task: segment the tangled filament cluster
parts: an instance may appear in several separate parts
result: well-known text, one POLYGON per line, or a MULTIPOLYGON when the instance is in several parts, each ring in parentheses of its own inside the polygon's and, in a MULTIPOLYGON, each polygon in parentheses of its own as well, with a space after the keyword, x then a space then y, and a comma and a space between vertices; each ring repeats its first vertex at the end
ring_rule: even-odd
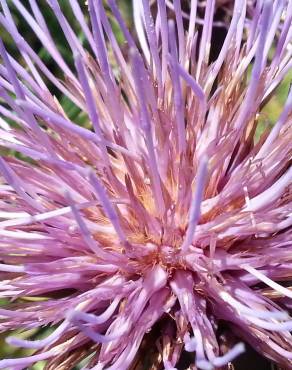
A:
POLYGON ((292 0, 258 1, 235 0, 229 9, 232 13, 226 25, 227 33, 218 56, 211 61, 212 36, 216 31, 214 17, 217 5, 215 0, 206 0, 205 6, 194 0, 185 8, 180 0, 132 1, 137 38, 129 30, 115 1, 88 0, 88 13, 84 14, 77 0, 67 2, 86 41, 85 47, 56 0, 47 0, 58 22, 74 60, 74 68, 64 59, 51 35, 37 0, 29 0, 29 8, 20 0, 1 0, 0 25, 10 34, 22 58, 16 58, 0 40, 0 147, 3 154, 0 158, 0 297, 10 299, 9 305, 0 308, 0 331, 35 329, 56 324, 50 336, 40 339, 6 337, 11 346, 36 349, 29 357, 0 360, 0 369, 26 369, 41 360, 46 360, 45 370, 71 369, 86 358, 85 369, 125 370, 138 368, 145 360, 143 348, 147 347, 149 368, 175 370, 183 351, 192 352, 193 369, 222 368, 245 350, 241 341, 246 341, 268 358, 288 368, 292 367, 291 318, 288 313, 291 306, 292 290, 287 284, 292 277, 291 196, 292 91, 288 93, 286 102, 273 128, 263 121, 263 108, 272 99, 276 89, 291 69, 292 0), (13 18, 12 9, 26 21, 63 75, 63 80, 58 79, 21 34, 13 18), (87 128, 76 124, 55 95, 57 91, 86 116, 87 128), (224 322, 234 336, 223 346, 217 327, 224 322), (119 29, 124 43, 118 42, 112 26, 119 29), (254 139, 259 125, 265 126, 259 140, 254 139))

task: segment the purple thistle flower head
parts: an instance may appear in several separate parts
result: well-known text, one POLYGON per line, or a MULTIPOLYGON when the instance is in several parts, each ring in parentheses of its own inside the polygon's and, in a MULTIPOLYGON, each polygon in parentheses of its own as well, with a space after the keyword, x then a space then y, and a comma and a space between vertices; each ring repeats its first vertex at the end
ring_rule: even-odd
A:
POLYGON ((56 46, 37 0, 29 0, 29 8, 21 0, 1 1, 0 24, 12 37, 21 55, 21 61, 8 52, 0 40, 0 142, 2 155, 0 159, 0 297, 8 299, 10 303, 0 309, 0 331, 19 330, 25 331, 53 325, 51 334, 39 339, 7 336, 9 345, 36 350, 30 357, 0 360, 0 369, 26 369, 42 359, 46 361, 45 369, 72 369, 85 358, 87 369, 127 370, 139 368, 147 356, 150 368, 175 369, 183 351, 191 352, 193 369, 223 368, 244 350, 243 340, 270 359, 288 368, 292 368, 292 319, 290 315, 292 291, 288 284, 292 277, 291 204, 292 95, 291 91, 273 128, 263 121, 263 108, 272 98, 276 89, 291 69, 292 0, 236 1, 221 50, 215 60, 210 60, 216 0, 207 0, 204 8, 195 0, 189 1, 189 8, 183 8, 180 1, 156 0, 153 7, 148 0, 133 0, 133 10, 137 41, 126 25, 115 0, 108 0, 106 10, 101 0, 88 0, 88 14, 84 14, 77 0, 67 1, 86 40, 86 49, 62 10, 58 0, 47 0, 59 24, 74 59, 74 68, 69 65, 56 46), (12 8, 27 22, 62 73, 63 79, 57 78, 20 33, 12 15, 12 8), (67 98, 86 117, 87 127, 74 123, 55 95, 56 91, 67 98), (223 322, 235 336, 226 343, 218 333, 218 327, 223 322), (113 22, 120 30, 126 45, 118 43, 112 28, 113 22), (257 142, 253 138, 259 125, 265 129, 257 142), (17 157, 10 155, 11 151, 22 154, 17 157))

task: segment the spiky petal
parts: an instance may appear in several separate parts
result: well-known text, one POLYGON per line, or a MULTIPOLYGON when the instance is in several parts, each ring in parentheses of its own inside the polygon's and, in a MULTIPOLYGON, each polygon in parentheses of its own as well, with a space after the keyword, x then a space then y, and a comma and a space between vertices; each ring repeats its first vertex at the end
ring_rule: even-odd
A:
POLYGON ((248 2, 236 0, 224 42, 217 58, 211 60, 212 38, 219 24, 214 19, 217 6, 215 0, 207 0, 202 20, 202 7, 192 0, 189 9, 183 8, 179 0, 173 2, 158 0, 156 12, 149 1, 137 0, 133 1, 134 19, 139 45, 127 27, 115 0, 109 0, 106 10, 101 0, 88 0, 88 14, 84 14, 77 0, 66 1, 87 41, 88 49, 84 47, 57 0, 48 0, 73 56, 75 69, 65 60, 55 44, 37 1, 29 0, 29 9, 19 0, 1 1, 0 23, 11 36, 18 48, 20 58, 11 55, 0 41, 0 143, 1 147, 0 222, 0 296, 10 302, 0 309, 0 331, 37 329, 55 324, 50 335, 36 339, 11 336, 6 339, 10 345, 37 350, 34 354, 25 358, 0 360, 0 368, 24 369, 41 360, 46 360, 46 369, 71 369, 83 359, 87 360, 86 368, 118 370, 131 368, 144 359, 143 348, 147 348, 149 363, 174 370, 183 350, 193 353, 193 363, 200 369, 221 368, 245 350, 240 340, 248 342, 264 355, 288 368, 292 366, 291 334, 292 320, 288 313, 291 303, 292 248, 291 235, 291 122, 292 94, 290 90, 282 111, 272 130, 264 121, 264 109, 291 68, 291 37, 292 1, 286 0, 248 2), (61 82, 21 35, 10 10, 18 11, 64 76, 61 82), (86 127, 79 126, 62 106, 59 96, 65 96, 87 121, 86 127), (218 326, 223 320, 237 337, 235 342, 222 346, 222 338, 217 335, 218 326), (111 23, 119 28, 128 49, 117 42, 111 23), (264 132, 256 142, 257 127, 264 127, 264 132))

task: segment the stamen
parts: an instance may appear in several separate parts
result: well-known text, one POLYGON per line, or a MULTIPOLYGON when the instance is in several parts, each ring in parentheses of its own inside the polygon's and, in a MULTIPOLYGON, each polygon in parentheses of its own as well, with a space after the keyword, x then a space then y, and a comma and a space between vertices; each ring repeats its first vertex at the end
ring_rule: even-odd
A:
POLYGON ((54 14, 58 21, 66 39, 70 47, 73 54, 77 51, 84 56, 85 52, 80 42, 76 36, 72 28, 71 28, 64 15, 57 0, 47 0, 47 1, 49 5, 52 9, 54 13, 54 14))
POLYGON ((256 159, 264 158, 264 157, 267 153, 268 150, 270 150, 271 146, 278 136, 282 127, 287 121, 288 117, 292 110, 292 87, 290 87, 290 89, 285 105, 277 122, 273 127, 266 140, 260 149, 256 156, 256 159))
POLYGON ((109 320, 112 315, 113 315, 121 300, 121 297, 116 297, 106 310, 101 314, 99 315, 90 314, 79 311, 72 311, 71 316, 72 320, 85 321, 86 323, 90 323, 94 325, 99 325, 104 323, 109 320))
POLYGON ((247 317, 250 322, 257 326, 265 329, 271 331, 277 332, 281 332, 285 331, 290 332, 292 331, 292 320, 284 322, 274 322, 264 321, 257 318, 251 317, 247 317))
POLYGON ((290 184, 291 184, 292 176, 292 167, 290 167, 285 174, 280 177, 273 185, 255 197, 251 199, 250 200, 250 205, 248 206, 243 209, 249 212, 255 212, 265 207, 265 206, 273 204, 273 200, 274 201, 279 198, 279 194, 281 194, 285 191, 286 187, 290 184))
POLYGON ((201 108, 202 115, 206 112, 207 106, 206 96, 202 88, 201 87, 192 76, 188 73, 186 71, 181 65, 178 65, 178 71, 181 76, 191 88, 194 93, 199 100, 201 104, 200 110, 201 108))
POLYGON ((202 70, 202 66, 203 62, 207 65, 209 58, 210 46, 212 26, 214 14, 215 6, 215 0, 207 0, 206 3, 204 21, 202 35, 200 43, 198 60, 197 65, 196 75, 196 79, 199 83, 202 70))
POLYGON ((122 337, 128 330, 129 326, 127 322, 120 326, 118 330, 114 333, 110 334, 106 334, 104 335, 94 331, 91 327, 81 323, 80 322, 79 320, 73 318, 73 322, 79 329, 81 331, 89 338, 93 340, 94 342, 99 343, 103 343, 103 344, 111 342, 122 337))
MULTIPOLYGON (((20 106, 32 111, 33 113, 38 115, 48 121, 59 126, 59 127, 69 131, 69 132, 73 132, 77 135, 84 138, 85 140, 89 140, 99 144, 102 142, 97 135, 91 131, 74 123, 60 115, 54 112, 47 109, 41 108, 37 106, 32 103, 25 101, 19 100, 15 102, 20 106)), ((107 140, 104 140, 105 144, 110 148, 118 151, 127 155, 136 160, 140 162, 139 158, 136 154, 121 146, 111 142, 107 140)))
POLYGON ((15 266, 17 265, 2 264, 1 262, 0 267, 0 271, 3 272, 20 273, 26 272, 25 271, 25 267, 23 266, 15 266))
POLYGON ((11 367, 16 367, 21 366, 19 367, 24 368, 30 365, 39 361, 46 360, 51 357, 55 356, 59 353, 55 350, 49 350, 36 355, 29 356, 27 357, 10 359, 0 360, 0 369, 11 369, 11 367))
POLYGON ((196 20, 197 8, 197 0, 191 0, 190 11, 190 15, 188 33, 188 43, 189 43, 193 40, 195 31, 196 20))
POLYGON ((20 339, 16 337, 7 337, 6 342, 10 345, 18 347, 28 348, 35 349, 40 349, 47 346, 52 344, 58 340, 62 335, 71 325, 70 321, 65 320, 64 322, 59 325, 57 329, 55 329, 53 333, 47 337, 43 339, 37 340, 26 340, 20 339))
POLYGON ((98 178, 97 178, 90 170, 89 175, 90 182, 96 191, 97 194, 99 198, 103 208, 107 216, 113 225, 118 235, 120 240, 124 245, 128 243, 125 235, 124 232, 121 227, 117 213, 107 195, 104 187, 100 182, 98 178))
POLYGON ((258 270, 248 265, 242 265, 243 270, 244 269, 264 283, 285 296, 292 298, 292 291, 280 285, 269 278, 263 274, 258 270))
POLYGON ((181 4, 181 0, 174 0, 173 5, 174 3, 174 9, 175 13, 176 21, 178 36, 179 56, 179 62, 183 65, 184 65, 185 53, 185 43, 184 28, 182 14, 181 4))
POLYGON ((198 368, 202 370, 213 370, 213 366, 212 365, 209 361, 203 359, 201 360, 196 360, 196 362, 195 363, 198 368))
POLYGON ((148 151, 149 156, 148 161, 150 169, 152 175, 153 187, 154 187, 153 194, 156 200, 157 213, 160 215, 164 214, 165 206, 161 186, 161 182, 157 164, 157 160, 154 147, 151 124, 147 107, 146 102, 146 98, 143 86, 144 82, 146 78, 145 73, 143 62, 139 56, 134 51, 132 56, 134 77, 136 84, 136 90, 137 94, 138 102, 140 106, 141 114, 141 125, 143 130, 145 134, 145 140, 148 151))
POLYGON ((195 337, 190 337, 189 333, 186 333, 184 337, 184 341, 185 347, 184 347, 187 352, 194 352, 196 349, 197 345, 195 337))
POLYGON ((25 184, 23 182, 19 177, 2 157, 0 157, 0 171, 5 178, 8 183, 12 186, 22 199, 23 199, 30 205, 34 208, 40 211, 43 209, 41 203, 37 201, 39 198, 34 191, 33 191, 25 184))
POLYGON ((248 306, 244 305, 235 299, 228 293, 225 291, 223 291, 219 293, 220 297, 227 303, 240 312, 241 314, 245 314, 249 316, 265 319, 287 319, 289 316, 287 312, 283 311, 269 311, 259 310, 247 307, 248 306))
POLYGON ((269 20, 272 7, 272 0, 266 0, 264 3, 264 7, 263 12, 261 17, 260 30, 258 45, 256 49, 255 61, 252 69, 250 82, 242 107, 236 120, 235 127, 237 130, 241 127, 250 113, 250 107, 255 99, 257 88, 260 78, 263 69, 266 63, 266 59, 263 54, 264 52, 264 46, 266 41, 268 29, 269 20))
MULTIPOLYGON (((0 212, 0 218, 2 217, 8 219, 0 222, 0 229, 9 227, 14 226, 22 226, 27 225, 46 220, 56 217, 64 215, 71 212, 71 207, 64 207, 55 210, 37 214, 34 215, 18 213, 20 214, 0 212)), ((74 205, 79 210, 86 208, 99 205, 99 201, 92 201, 74 205)))
POLYGON ((285 359, 287 359, 292 360, 292 351, 289 351, 281 347, 272 340, 271 339, 267 339, 267 344, 274 350, 278 353, 285 359))
POLYGON ((144 29, 143 20, 143 13, 142 0, 135 0, 137 1, 133 1, 133 13, 134 23, 139 42, 145 58, 148 64, 150 64, 150 51, 148 46, 144 29))
POLYGON ((288 5, 286 11, 284 23, 282 29, 273 58, 271 64, 271 70, 273 71, 278 67, 280 58, 281 58, 286 49, 287 45, 291 40, 292 30, 291 26, 292 20, 292 3, 288 1, 288 5))
POLYGON ((245 352, 245 347, 243 343, 238 343, 230 350, 224 355, 219 357, 216 357, 212 362, 216 367, 220 367, 229 364, 227 363, 232 361, 241 354, 245 352))
MULTIPOLYGON (((131 49, 135 50, 138 52, 135 41, 134 41, 132 36, 127 27, 116 4, 116 0, 108 0, 108 4, 112 11, 114 16, 117 21, 130 48, 131 49)), ((138 3, 138 1, 136 1, 133 3, 133 7, 135 7, 135 3, 138 3)), ((138 35, 140 37, 139 32, 138 35)))
POLYGON ((191 205, 190 209, 189 218, 189 222, 184 241, 181 247, 181 254, 185 254, 192 243, 193 238, 198 221, 199 221, 201 204, 203 197, 205 184, 207 177, 208 160, 207 156, 203 156, 203 157, 199 164, 196 179, 196 186, 191 205))
POLYGON ((169 362, 171 361, 164 361, 164 364, 165 370, 178 370, 177 368, 173 367, 171 363, 169 362))
POLYGON ((162 51, 161 55, 162 67, 162 82, 164 86, 166 80, 167 70, 168 61, 167 61, 169 49, 168 36, 168 28, 167 17, 165 1, 163 0, 158 0, 158 6, 160 21, 161 41, 162 51))
POLYGON ((186 147, 186 134, 185 123, 184 108, 184 104, 181 85, 178 70, 178 61, 175 31, 175 26, 173 21, 169 21, 169 34, 170 38, 169 40, 171 52, 170 55, 171 76, 173 85, 173 89, 175 112, 175 116, 176 114, 175 120, 177 124, 179 154, 185 153, 186 147))
POLYGON ((215 80, 223 63, 226 56, 227 52, 230 47, 231 42, 237 30, 239 20, 242 14, 246 12, 246 1, 238 0, 236 0, 234 4, 234 9, 232 18, 231 23, 229 28, 219 55, 215 62, 213 67, 212 67, 210 76, 208 77, 207 84, 207 91, 209 91, 215 80))
POLYGON ((92 92, 89 83, 85 67, 83 63, 81 55, 77 55, 75 59, 75 63, 79 78, 80 82, 82 86, 89 115, 95 131, 100 140, 101 144, 102 155, 106 165, 108 167, 110 166, 110 162, 108 156, 106 146, 104 140, 103 134, 100 126, 98 113, 92 92))
POLYGON ((96 56, 97 56, 97 51, 96 46, 94 42, 93 36, 87 24, 84 16, 79 4, 77 0, 69 0, 70 5, 73 12, 75 16, 75 18, 79 23, 81 27, 81 28, 85 35, 89 43, 91 48, 96 56))
POLYGON ((111 254, 107 252, 103 250, 103 249, 98 243, 92 236, 90 232, 82 218, 69 193, 67 193, 67 198, 69 201, 72 212, 79 227, 82 236, 84 240, 90 249, 98 256, 106 260, 107 261, 111 260, 110 255, 111 254))
POLYGON ((145 20, 145 24, 146 32, 150 47, 151 52, 151 56, 152 56, 155 68, 155 73, 157 78, 158 86, 158 90, 159 90, 158 94, 161 98, 162 94, 162 83, 161 68, 161 64, 159 55, 157 42, 156 39, 154 22, 151 14, 149 0, 142 0, 145 20))
POLYGON ((109 63, 105 46, 105 42, 102 34, 101 25, 99 21, 96 2, 92 0, 88 0, 89 8, 88 6, 93 31, 93 35, 96 45, 97 49, 98 59, 102 73, 108 85, 109 90, 112 91, 114 83, 114 81, 109 64, 109 63))
POLYGON ((16 231, 2 230, 0 228, 0 236, 2 236, 10 238, 28 240, 43 240, 52 239, 51 237, 46 235, 37 233, 20 231, 16 231))
POLYGON ((275 38, 276 33, 279 29, 279 25, 284 8, 285 4, 285 1, 277 1, 279 2, 274 2, 274 8, 273 15, 270 19, 266 41, 264 50, 263 54, 263 58, 266 59, 267 57, 272 44, 275 38))

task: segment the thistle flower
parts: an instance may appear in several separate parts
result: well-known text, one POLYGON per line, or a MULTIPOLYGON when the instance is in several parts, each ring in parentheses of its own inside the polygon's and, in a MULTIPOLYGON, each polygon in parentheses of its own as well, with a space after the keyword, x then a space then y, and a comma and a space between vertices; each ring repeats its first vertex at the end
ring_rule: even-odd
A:
POLYGON ((86 368, 118 370, 138 368, 139 361, 148 363, 150 368, 175 369, 183 351, 191 352, 193 369, 210 369, 225 366, 243 351, 242 339, 270 359, 288 368, 292 367, 291 329, 292 320, 287 311, 291 308, 292 289, 287 285, 292 276, 291 207, 291 120, 292 92, 288 94, 286 103, 273 128, 263 118, 263 109, 291 68, 291 35, 292 1, 257 1, 247 21, 245 0, 236 0, 227 34, 219 54, 214 61, 210 61, 215 0, 207 0, 203 22, 197 21, 197 0, 191 0, 186 22, 180 0, 173 0, 174 14, 168 7, 169 1, 157 0, 152 9, 148 0, 134 0, 133 7, 138 43, 128 29, 114 0, 108 0, 108 9, 104 8, 101 0, 88 0, 88 15, 83 13, 77 0, 67 0, 87 43, 82 43, 61 9, 57 0, 47 0, 63 32, 74 60, 75 68, 69 66, 56 45, 36 0, 29 0, 29 9, 19 0, 1 1, 0 23, 10 34, 22 56, 21 61, 8 52, 1 41, 0 93, 1 135, 0 235, 1 271, 0 296, 11 301, 0 309, 0 331, 35 329, 52 326, 51 334, 41 339, 7 336, 7 342, 13 346, 36 350, 30 357, 0 360, 0 368, 24 369, 41 360, 46 360, 46 369, 71 369, 83 359, 87 359, 86 368), (11 12, 12 5, 29 25, 62 73, 63 79, 59 80, 18 31, 11 12), (54 95, 62 93, 87 119, 87 128, 75 124, 54 95), (224 321, 237 340, 224 346, 217 327, 224 321), (121 46, 112 30, 113 24, 121 30, 125 43, 121 46), (258 141, 253 140, 259 124, 265 127, 258 141), (11 150, 22 155, 11 156, 11 150))

